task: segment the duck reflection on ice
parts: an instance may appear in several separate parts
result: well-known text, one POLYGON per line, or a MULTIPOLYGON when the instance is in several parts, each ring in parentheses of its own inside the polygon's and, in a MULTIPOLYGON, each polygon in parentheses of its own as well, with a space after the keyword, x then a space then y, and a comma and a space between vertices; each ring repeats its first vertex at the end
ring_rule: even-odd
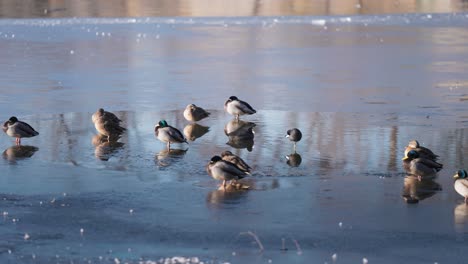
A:
POLYGON ((92 143, 95 147, 95 157, 103 161, 108 161, 113 154, 115 153, 124 146, 124 143, 116 141, 120 138, 118 138, 114 140, 109 140, 107 136, 99 135, 101 134, 96 134, 92 139, 92 143))
POLYGON ((186 153, 188 149, 164 149, 155 155, 155 163, 160 167, 167 167, 171 165, 173 163, 178 161, 182 159, 182 158, 186 153))
POLYGON ((285 156, 287 161, 286 162, 289 166, 293 167, 297 167, 301 164, 302 160, 302 159, 301 155, 296 152, 290 154, 286 156, 285 156))
POLYGON ((183 130, 183 132, 186 138, 191 141, 195 141, 196 139, 201 137, 207 133, 208 131, 209 133, 209 127, 203 126, 196 123, 192 123, 187 125, 186 125, 183 130))
POLYGON ((434 181, 435 177, 433 178, 419 178, 413 175, 407 175, 404 179, 404 185, 403 189, 402 194, 403 199, 408 203, 417 203, 421 200, 428 198, 436 194, 437 192, 443 190, 440 184, 434 181))
POLYGON ((35 152, 39 150, 40 149, 34 146, 22 145, 16 145, 8 148, 3 152, 3 158, 8 161, 14 163, 18 160, 32 157, 33 156, 35 152))
POLYGON ((206 201, 208 205, 215 207, 221 207, 224 205, 235 205, 240 203, 246 199, 248 191, 244 190, 240 189, 240 190, 235 187, 233 187, 234 185, 229 184, 226 188, 226 190, 221 189, 215 190, 212 191, 207 194, 206 201))
POLYGON ((254 134, 253 127, 256 127, 255 123, 238 120, 230 120, 225 126, 224 132, 228 136, 229 140, 226 144, 227 144, 235 148, 240 149, 246 148, 248 151, 252 151, 254 143, 254 134))
POLYGON ((461 203, 454 208, 454 218, 455 230, 460 233, 466 233, 466 230, 468 226, 468 204, 464 203, 461 203))

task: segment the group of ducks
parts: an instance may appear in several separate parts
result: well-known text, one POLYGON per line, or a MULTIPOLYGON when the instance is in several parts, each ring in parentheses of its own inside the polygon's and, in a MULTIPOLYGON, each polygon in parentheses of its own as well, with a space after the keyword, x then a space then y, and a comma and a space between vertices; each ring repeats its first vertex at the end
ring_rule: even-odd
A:
MULTIPOLYGON (((215 179, 222 181, 221 187, 226 190, 228 181, 232 186, 239 186, 236 181, 245 177, 251 173, 251 168, 243 159, 229 151, 225 151, 218 155, 213 156, 206 167, 208 174, 215 179)), ((414 175, 420 180, 426 177, 434 177, 436 172, 440 171, 443 167, 443 164, 437 162, 438 155, 434 154, 431 150, 425 147, 421 146, 417 140, 412 140, 405 149, 403 161, 403 167, 409 174, 414 175)), ((108 141, 116 141, 127 129, 121 126, 122 120, 112 113, 100 108, 92 116, 92 120, 98 133, 108 141)), ((21 138, 27 138, 39 135, 37 131, 28 124, 19 120, 13 116, 3 124, 2 130, 9 136, 15 137, 17 146, 21 144, 21 138)), ((155 137, 166 144, 169 151, 172 143, 188 143, 183 134, 176 128, 171 126, 164 120, 160 120, 155 127, 155 137)), ((224 105, 225 111, 234 116, 237 122, 242 115, 251 115, 256 113, 256 110, 246 102, 239 99, 235 96, 230 96, 224 105)), ((458 170, 454 177, 456 179, 454 185, 456 191, 465 198, 465 203, 468 203, 468 173, 464 170, 458 170)), ((210 113, 200 107, 190 103, 183 112, 184 117, 189 121, 196 122, 208 117, 210 113)), ((294 143, 294 152, 296 149, 296 143, 301 140, 302 134, 299 129, 294 128, 287 131, 286 137, 294 143)), ((247 129, 251 132, 251 126, 247 129)))
MULTIPOLYGON (((235 181, 243 178, 250 173, 251 167, 243 160, 229 151, 224 151, 220 156, 216 155, 212 157, 209 163, 206 167, 208 174, 215 179, 223 181, 222 187, 225 191, 227 187, 227 182, 231 182, 229 186, 239 186, 235 181)), ((253 140, 253 133, 252 129, 253 125, 248 124, 238 119, 243 115, 251 115, 256 113, 256 110, 248 103, 239 99, 235 96, 230 96, 224 105, 224 110, 235 117, 235 122, 238 126, 237 129, 229 128, 225 131, 228 136, 242 140, 253 140)), ((113 113, 100 108, 96 112, 92 114, 92 121, 99 134, 99 141, 116 142, 126 130, 120 123, 124 122, 113 113)), ((180 130, 168 124, 166 120, 161 120, 156 124, 154 132, 157 139, 167 144, 167 149, 170 150, 172 143, 189 143, 180 130)), ((16 138, 16 144, 20 146, 21 138, 27 138, 39 135, 37 131, 28 124, 19 120, 13 116, 3 124, 3 130, 8 135, 16 138)), ((208 117, 210 113, 194 104, 189 104, 183 112, 185 119, 192 122, 196 122, 208 117)), ((296 142, 300 141, 302 137, 302 133, 296 128, 287 131, 287 137, 294 142, 294 151, 296 148, 296 142)))
MULTIPOLYGON (((428 148, 421 146, 417 140, 411 140, 405 149, 403 161, 403 167, 407 172, 408 174, 416 176, 420 180, 424 178, 434 178, 437 172, 443 168, 443 164, 437 162, 438 156, 432 151, 428 148)), ((464 197, 465 203, 468 203, 468 175, 466 170, 458 170, 454 176, 455 180, 454 187, 459 194, 464 197)))

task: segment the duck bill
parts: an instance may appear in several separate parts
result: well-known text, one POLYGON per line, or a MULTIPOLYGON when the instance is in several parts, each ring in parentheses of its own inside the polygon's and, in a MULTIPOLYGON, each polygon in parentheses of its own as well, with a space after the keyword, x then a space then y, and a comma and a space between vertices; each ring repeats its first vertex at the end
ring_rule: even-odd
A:
POLYGON ((456 179, 460 178, 458 174, 456 174, 452 177, 455 179, 456 179))
POLYGON ((406 156, 402 158, 402 160, 406 160, 410 159, 406 156))

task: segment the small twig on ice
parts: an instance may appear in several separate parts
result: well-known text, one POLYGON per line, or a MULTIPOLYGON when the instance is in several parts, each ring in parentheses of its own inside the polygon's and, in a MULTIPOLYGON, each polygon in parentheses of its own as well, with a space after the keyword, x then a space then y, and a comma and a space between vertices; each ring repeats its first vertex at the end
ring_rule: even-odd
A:
POLYGON ((263 245, 260 240, 256 234, 250 231, 248 231, 246 232, 239 233, 242 235, 245 234, 252 236, 258 245, 261 252, 263 252, 264 248, 263 245))
POLYGON ((297 240, 293 239, 292 240, 296 246, 298 256, 299 255, 303 254, 302 253, 301 247, 300 246, 297 240))

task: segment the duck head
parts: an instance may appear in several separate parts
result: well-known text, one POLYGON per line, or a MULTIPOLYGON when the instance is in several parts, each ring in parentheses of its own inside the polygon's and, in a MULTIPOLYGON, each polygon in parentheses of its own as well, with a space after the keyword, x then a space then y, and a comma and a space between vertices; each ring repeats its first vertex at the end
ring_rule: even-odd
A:
POLYGON ((230 96, 228 101, 238 101, 238 98, 235 96, 230 96))
POLYGON ((14 123, 18 122, 18 121, 17 117, 13 116, 8 120, 8 121, 10 125, 14 124, 14 123))
POLYGON ((467 170, 458 170, 454 176, 452 176, 456 179, 464 179, 468 177, 468 175, 466 171, 467 170))
POLYGON ((416 140, 411 140, 410 142, 409 140, 408 147, 415 148, 419 148, 420 146, 419 142, 416 140))
POLYGON ((162 119, 164 120, 160 120, 158 123, 158 126, 162 128, 165 127, 169 126, 168 125, 166 121, 167 120, 162 119))
POLYGON ((419 158, 419 154, 418 152, 414 150, 410 150, 407 154, 402 160, 412 160, 418 158, 419 158))
POLYGON ((223 159, 221 157, 216 155, 217 156, 213 156, 210 161, 210 164, 213 164, 223 159))

